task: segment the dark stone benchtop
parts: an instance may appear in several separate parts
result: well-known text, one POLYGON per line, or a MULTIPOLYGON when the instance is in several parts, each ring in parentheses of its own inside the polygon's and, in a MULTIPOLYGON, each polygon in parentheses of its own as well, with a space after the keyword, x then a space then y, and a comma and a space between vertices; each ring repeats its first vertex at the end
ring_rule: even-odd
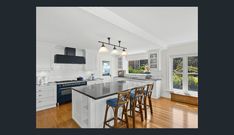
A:
POLYGON ((109 82, 97 84, 92 85, 80 86, 76 87, 72 87, 72 89, 87 96, 96 100, 99 99, 113 95, 120 91, 123 91, 135 88, 136 87, 143 86, 147 84, 146 82, 142 82, 128 81, 115 81, 113 82, 109 82))
POLYGON ((117 76, 113 78, 120 78, 132 80, 136 80, 147 81, 159 81, 163 79, 159 78, 154 78, 146 79, 135 77, 120 77, 117 76))

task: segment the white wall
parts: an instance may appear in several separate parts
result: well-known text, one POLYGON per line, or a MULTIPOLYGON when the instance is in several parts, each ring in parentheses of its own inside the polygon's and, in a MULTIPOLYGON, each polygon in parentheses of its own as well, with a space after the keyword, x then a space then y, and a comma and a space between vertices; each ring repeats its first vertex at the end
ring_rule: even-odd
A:
POLYGON ((198 44, 197 42, 193 42, 191 43, 187 43, 174 46, 167 48, 169 49, 163 50, 162 51, 162 63, 161 61, 162 67, 162 87, 161 96, 165 97, 170 98, 170 96, 169 89, 170 91, 169 84, 169 72, 170 74, 169 65, 170 65, 169 61, 171 56, 179 55, 194 54, 198 54, 198 44))
POLYGON ((118 75, 117 70, 118 72, 118 59, 117 57, 110 54, 99 54, 97 55, 98 59, 98 63, 97 61, 98 65, 97 63, 98 70, 98 74, 102 79, 103 77, 104 81, 110 81, 112 80, 112 76, 113 77, 118 75), (102 76, 102 61, 110 61, 111 73, 111 79, 109 76, 102 76))
POLYGON ((148 55, 147 52, 143 53, 131 54, 128 55, 126 59, 129 60, 137 60, 144 59, 148 59, 148 55))
MULTIPOLYGON (((89 77, 91 73, 95 73, 95 75, 98 75, 97 70, 98 69, 91 71, 87 71, 84 64, 55 64, 54 61, 54 55, 57 54, 64 54, 64 50, 65 46, 57 45, 52 43, 42 42, 37 42, 37 50, 36 50, 38 57, 44 57, 51 60, 50 61, 51 68, 49 69, 44 70, 40 69, 37 68, 37 73, 40 73, 38 72, 43 71, 47 73, 49 83, 51 81, 68 80, 75 79, 80 76, 84 77, 85 78, 89 77), (50 53, 50 55, 45 55, 44 51, 49 51, 50 53), (40 49, 38 48, 41 46, 47 46, 47 47, 40 49), (47 50, 48 49, 50 50, 47 50)), ((83 56, 85 55, 84 50, 80 49, 81 48, 76 48, 76 56, 83 56)), ((37 67, 40 63, 37 62, 37 67)), ((95 53, 94 55, 96 55, 95 53)))
MULTIPOLYGON (((112 77, 117 76, 118 66, 117 57, 113 56, 109 54, 105 55, 101 55, 97 54, 97 50, 90 50, 89 53, 92 52, 96 52, 88 55, 94 55, 97 59, 96 63, 89 64, 88 66, 90 66, 94 67, 93 70, 87 70, 86 65, 84 64, 60 64, 54 63, 54 55, 57 54, 64 54, 64 52, 65 46, 58 45, 53 43, 43 42, 37 42, 37 51, 36 49, 37 55, 37 67, 43 63, 38 62, 38 58, 43 58, 41 62, 45 61, 50 63, 50 68, 45 70, 46 69, 43 69, 37 68, 37 73, 41 72, 42 71, 47 73, 48 81, 50 82, 64 80, 71 80, 75 79, 80 76, 87 78, 89 77, 91 73, 95 73, 95 77, 102 78, 106 79, 106 78, 102 76, 102 60, 106 60, 111 62, 111 73, 112 77), (45 53, 45 52, 49 52, 50 53, 45 53)), ((85 52, 84 49, 76 48, 76 56, 85 56, 85 52)))

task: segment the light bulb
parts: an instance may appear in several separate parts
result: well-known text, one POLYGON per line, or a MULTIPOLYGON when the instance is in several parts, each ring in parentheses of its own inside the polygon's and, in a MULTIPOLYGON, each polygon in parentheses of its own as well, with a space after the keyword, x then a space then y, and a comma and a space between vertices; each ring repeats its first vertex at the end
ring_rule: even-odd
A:
POLYGON ((110 51, 104 46, 104 42, 99 50, 99 53, 108 53, 110 51))
POLYGON ((124 56, 128 55, 127 54, 127 53, 124 48, 123 51, 121 55, 124 56))
POLYGON ((117 50, 115 46, 114 47, 111 53, 113 55, 119 55, 119 51, 117 50))

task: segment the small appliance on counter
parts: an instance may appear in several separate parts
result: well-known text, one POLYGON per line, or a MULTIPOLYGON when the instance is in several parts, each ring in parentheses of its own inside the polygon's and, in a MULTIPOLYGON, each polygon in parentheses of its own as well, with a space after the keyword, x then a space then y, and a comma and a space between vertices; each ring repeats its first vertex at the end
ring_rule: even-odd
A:
POLYGON ((93 72, 90 77, 90 80, 94 80, 95 78, 93 72))
POLYGON ((152 77, 152 75, 148 74, 145 76, 145 79, 151 79, 152 77))
POLYGON ((83 81, 84 80, 83 77, 79 77, 78 76, 77 81, 83 81))
POLYGON ((118 73, 118 77, 124 77, 125 75, 125 70, 119 70, 118 73))
POLYGON ((47 73, 42 71, 42 72, 37 73, 36 80, 36 84, 39 85, 43 85, 49 82, 48 81, 47 73))

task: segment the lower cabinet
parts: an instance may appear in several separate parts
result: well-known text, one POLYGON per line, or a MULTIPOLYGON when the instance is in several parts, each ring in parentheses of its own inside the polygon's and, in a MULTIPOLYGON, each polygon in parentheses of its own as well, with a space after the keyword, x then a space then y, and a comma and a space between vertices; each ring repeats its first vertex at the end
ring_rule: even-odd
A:
POLYGON ((49 83, 45 85, 37 85, 36 88, 36 111, 38 111, 54 107, 56 107, 56 94, 57 96, 56 91, 56 84, 52 83, 49 83))

